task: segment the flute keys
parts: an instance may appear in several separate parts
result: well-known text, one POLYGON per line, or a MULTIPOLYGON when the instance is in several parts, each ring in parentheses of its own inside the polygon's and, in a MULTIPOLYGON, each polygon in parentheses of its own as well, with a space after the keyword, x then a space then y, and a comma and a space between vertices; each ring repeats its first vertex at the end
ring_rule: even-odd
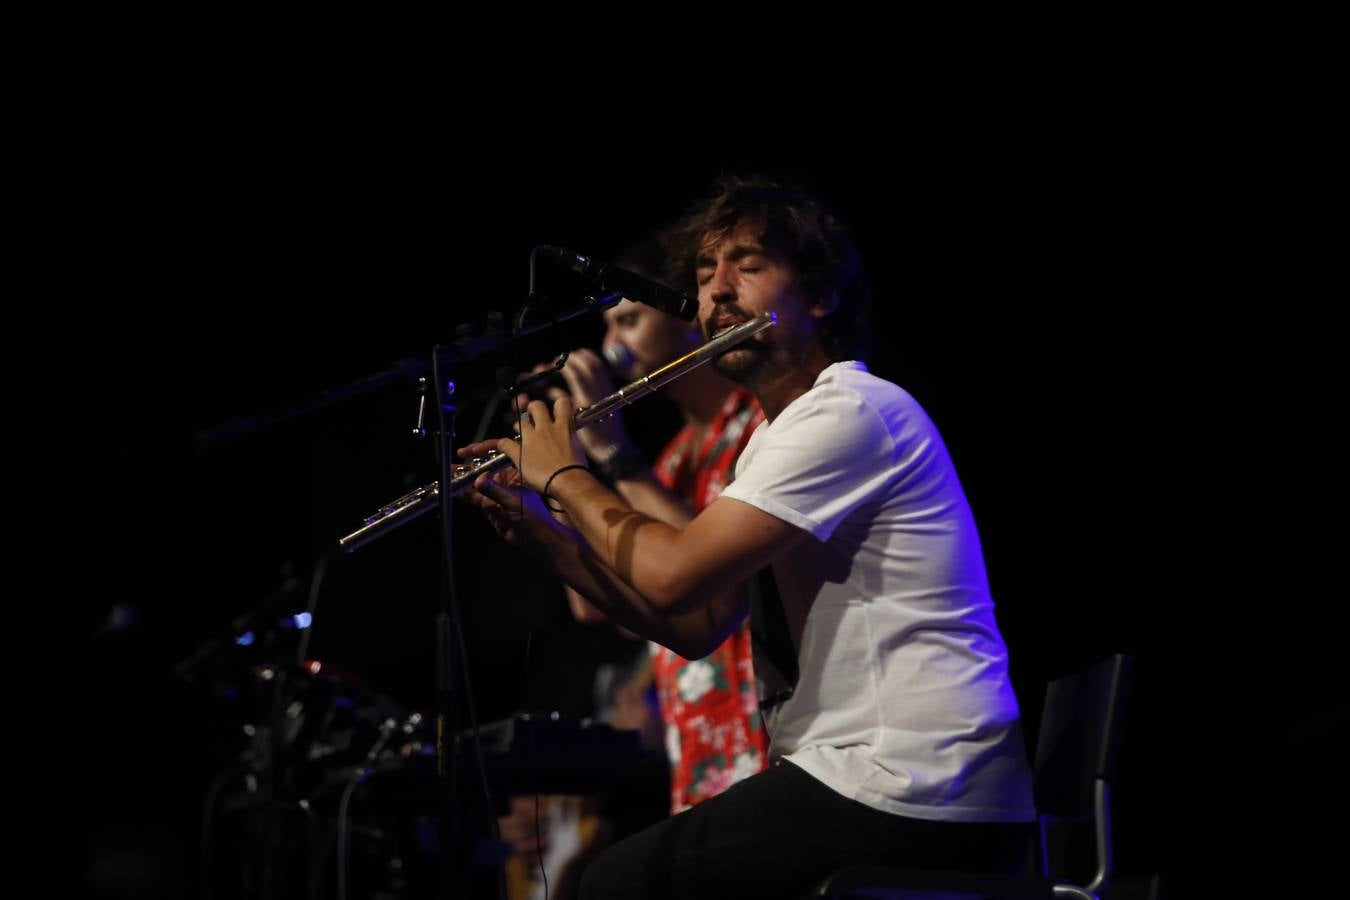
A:
POLYGON ((452 465, 452 471, 453 477, 458 478, 472 473, 478 470, 487 462, 487 458, 475 457, 463 462, 452 465))

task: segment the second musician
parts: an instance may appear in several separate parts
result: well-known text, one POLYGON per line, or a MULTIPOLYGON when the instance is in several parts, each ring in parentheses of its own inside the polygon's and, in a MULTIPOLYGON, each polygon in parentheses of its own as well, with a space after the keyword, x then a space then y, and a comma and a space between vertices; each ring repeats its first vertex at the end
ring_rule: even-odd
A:
MULTIPOLYGON (((680 529, 717 498, 734 476, 734 463, 764 416, 752 394, 706 365, 671 383, 663 393, 679 407, 685 425, 649 467, 617 416, 576 433, 590 460, 634 510, 680 529)), ((671 773, 671 811, 678 814, 766 767, 767 739, 761 724, 753 678, 751 639, 748 620, 739 625, 714 651, 695 661, 652 641, 652 675, 657 691, 671 773)), ((612 358, 627 360, 625 379, 640 378, 704 343, 700 323, 685 323, 656 309, 625 300, 605 312, 604 351, 612 358)), ((590 404, 614 391, 604 361, 592 351, 580 350, 570 354, 562 373, 576 404, 590 404)), ((666 263, 658 240, 631 249, 621 264, 652 278, 660 277, 666 263)), ((605 614, 569 588, 572 611, 581 621, 601 621, 605 614)))

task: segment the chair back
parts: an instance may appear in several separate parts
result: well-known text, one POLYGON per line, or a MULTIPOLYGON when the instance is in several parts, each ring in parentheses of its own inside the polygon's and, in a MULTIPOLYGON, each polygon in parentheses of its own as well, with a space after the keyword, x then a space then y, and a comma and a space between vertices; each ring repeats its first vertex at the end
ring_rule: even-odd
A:
POLYGON ((1034 792, 1037 809, 1043 814, 1061 818, 1077 818, 1092 811, 1095 782, 1100 779, 1108 783, 1112 780, 1123 727, 1123 715, 1133 671, 1133 658, 1118 653, 1090 667, 1051 682, 1047 687, 1034 763, 1034 792))

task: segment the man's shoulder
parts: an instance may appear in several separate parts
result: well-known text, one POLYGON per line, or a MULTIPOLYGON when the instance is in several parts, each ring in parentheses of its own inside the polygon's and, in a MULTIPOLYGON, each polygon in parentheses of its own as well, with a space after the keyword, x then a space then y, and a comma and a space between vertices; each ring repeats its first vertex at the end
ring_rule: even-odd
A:
POLYGON ((815 385, 821 397, 831 395, 853 396, 887 418, 893 413, 922 409, 914 397, 897 384, 873 374, 860 362, 848 361, 833 364, 824 371, 815 385))

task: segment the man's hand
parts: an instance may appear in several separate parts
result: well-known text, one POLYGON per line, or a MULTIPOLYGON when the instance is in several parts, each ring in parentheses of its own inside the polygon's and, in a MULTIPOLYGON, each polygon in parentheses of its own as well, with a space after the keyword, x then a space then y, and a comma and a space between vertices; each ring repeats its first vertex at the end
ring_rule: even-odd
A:
POLYGON ((548 852, 549 824, 547 817, 540 814, 541 798, 537 796, 518 795, 510 797, 509 812, 504 816, 498 817, 499 829, 502 841, 508 844, 514 854, 525 855, 533 855, 548 852), (544 821, 540 826, 541 817, 544 821))
POLYGON ((537 492, 543 491, 551 475, 566 466, 575 465, 585 466, 586 458, 572 425, 572 419, 575 407, 570 396, 561 393, 551 405, 538 400, 530 402, 520 423, 519 441, 507 438, 501 439, 492 444, 474 446, 498 450, 507 456, 519 471, 525 485, 537 492))
MULTIPOLYGON (((547 392, 549 401, 554 402, 560 397, 570 395, 576 408, 588 407, 615 392, 615 387, 603 359, 594 351, 582 348, 568 354, 564 364, 558 372, 567 386, 567 392, 553 385, 547 392)), ((598 463, 604 463, 619 448, 632 449, 634 445, 625 428, 621 416, 613 415, 602 421, 594 422, 577 432, 577 438, 588 457, 598 463)), ((516 396, 516 410, 526 410, 530 401, 529 395, 521 394, 516 396)), ((555 370, 554 363, 541 363, 532 369, 532 374, 555 370)))
MULTIPOLYGON (((560 373, 567 385, 573 400, 579 407, 589 406, 614 393, 615 387, 604 362, 597 353, 583 348, 570 353, 560 373)), ((614 415, 602 421, 593 423, 578 432, 578 437, 589 458, 604 463, 615 447, 632 447, 632 442, 627 433, 620 416, 614 415)))
MULTIPOLYGON (((517 469, 508 466, 491 473, 484 473, 475 480, 473 488, 459 495, 467 502, 483 511, 490 523, 500 536, 515 546, 521 546, 532 540, 537 544, 547 536, 553 517, 545 507, 539 494, 523 486, 517 469)), ((465 459, 486 456, 498 447, 498 441, 493 440, 468 445, 459 449, 458 454, 465 459)))

